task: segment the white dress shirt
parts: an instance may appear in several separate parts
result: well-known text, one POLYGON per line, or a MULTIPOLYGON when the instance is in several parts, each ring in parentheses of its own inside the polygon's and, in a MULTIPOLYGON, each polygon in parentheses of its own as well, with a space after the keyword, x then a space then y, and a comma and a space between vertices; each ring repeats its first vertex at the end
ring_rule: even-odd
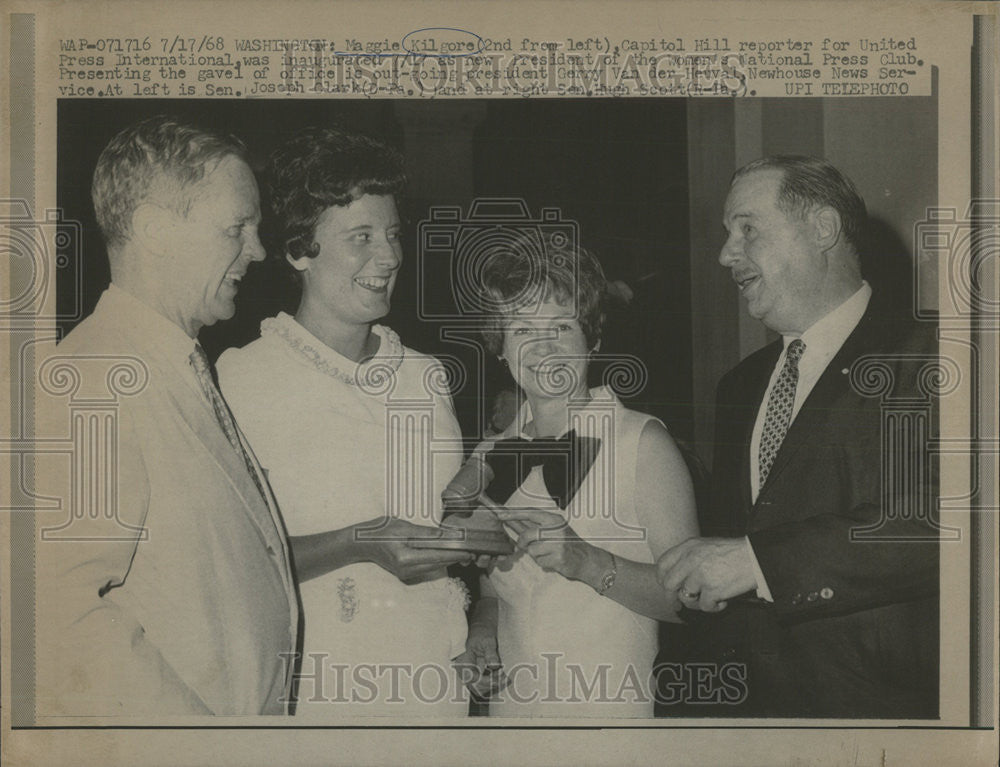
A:
MULTIPOLYGON (((806 347, 798 365, 799 374, 789 428, 796 417, 803 403, 830 362, 856 327, 867 308, 872 294, 871 288, 867 282, 863 282, 861 287, 846 300, 811 326, 799 336, 793 335, 783 335, 783 349, 778 359, 760 405, 751 438, 750 449, 750 466, 751 500, 755 504, 760 491, 759 480, 759 450, 768 401, 785 362, 788 345, 796 338, 800 338, 806 347)), ((758 596, 769 601, 773 599, 749 540, 746 538, 756 578, 758 596)))

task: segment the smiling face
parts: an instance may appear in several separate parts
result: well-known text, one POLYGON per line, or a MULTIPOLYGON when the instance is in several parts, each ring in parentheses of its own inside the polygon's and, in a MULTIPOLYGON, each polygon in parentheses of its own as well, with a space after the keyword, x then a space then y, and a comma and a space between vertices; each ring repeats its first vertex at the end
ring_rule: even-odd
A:
POLYGON ((572 306, 549 299, 542 303, 519 309, 510 315, 503 332, 503 357, 516 381, 530 399, 575 398, 583 396, 587 391, 587 368, 590 349, 583 331, 572 306))
POLYGON ((319 247, 318 255, 288 260, 303 273, 303 305, 308 312, 344 326, 370 325, 389 313, 391 296, 402 259, 401 226, 395 202, 391 195, 363 195, 347 205, 330 207, 321 214, 316 225, 314 240, 319 247))
POLYGON ((752 172, 737 179, 731 189, 725 205, 724 224, 729 236, 719 256, 719 262, 730 270, 748 304, 749 313, 778 333, 802 333, 826 311, 827 299, 823 287, 829 266, 822 250, 816 246, 810 212, 801 218, 784 212, 776 206, 782 177, 782 170, 768 169, 752 172))
POLYGON ((257 233, 260 216, 258 189, 253 173, 243 160, 232 155, 222 158, 190 192, 191 198, 187 212, 172 214, 171 258, 163 278, 174 286, 178 321, 193 338, 201 327, 233 316, 238 285, 252 261, 261 261, 266 256, 257 233))

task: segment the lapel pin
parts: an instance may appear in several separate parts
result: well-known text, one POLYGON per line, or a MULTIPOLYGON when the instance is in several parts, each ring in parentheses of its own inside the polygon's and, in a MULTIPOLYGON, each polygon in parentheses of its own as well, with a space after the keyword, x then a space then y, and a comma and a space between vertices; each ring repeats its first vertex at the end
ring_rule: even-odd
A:
POLYGON ((842 374, 846 375, 849 373, 849 369, 847 368, 843 368, 841 371, 842 374))

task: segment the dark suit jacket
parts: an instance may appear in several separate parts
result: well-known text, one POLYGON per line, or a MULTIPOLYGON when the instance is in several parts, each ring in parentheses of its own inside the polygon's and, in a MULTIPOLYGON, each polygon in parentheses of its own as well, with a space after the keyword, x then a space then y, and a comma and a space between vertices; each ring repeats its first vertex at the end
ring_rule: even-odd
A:
POLYGON ((748 536, 775 601, 768 604, 750 594, 732 601, 722 613, 693 615, 698 635, 698 656, 716 663, 746 664, 745 699, 691 713, 723 716, 936 717, 938 701, 938 601, 937 474, 927 455, 926 440, 937 431, 936 404, 927 389, 927 368, 937 356, 934 329, 884 320, 873 303, 815 385, 790 427, 756 503, 750 503, 750 437, 763 395, 781 350, 780 341, 754 353, 722 379, 718 388, 713 499, 702 520, 703 535, 748 536))

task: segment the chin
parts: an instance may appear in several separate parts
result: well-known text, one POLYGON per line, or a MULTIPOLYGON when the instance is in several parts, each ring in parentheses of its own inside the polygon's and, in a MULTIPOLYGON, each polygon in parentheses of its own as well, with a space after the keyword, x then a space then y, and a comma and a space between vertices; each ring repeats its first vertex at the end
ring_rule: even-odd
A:
POLYGON ((232 304, 218 307, 212 314, 213 315, 205 325, 211 325, 219 321, 223 321, 228 320, 235 316, 236 310, 235 305, 232 304))

